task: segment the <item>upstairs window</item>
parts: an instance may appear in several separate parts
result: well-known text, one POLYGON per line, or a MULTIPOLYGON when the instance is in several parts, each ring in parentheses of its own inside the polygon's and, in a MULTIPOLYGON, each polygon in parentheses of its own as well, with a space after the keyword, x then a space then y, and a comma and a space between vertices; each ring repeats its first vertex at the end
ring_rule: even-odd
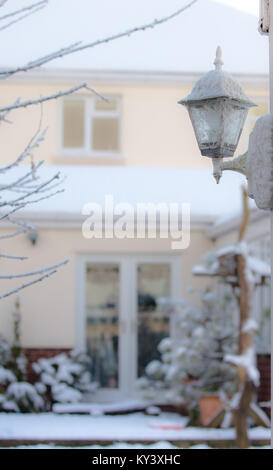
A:
POLYGON ((120 100, 116 97, 110 97, 108 102, 104 101, 99 98, 91 97, 76 96, 67 98, 62 101, 61 126, 61 152, 65 154, 85 156, 120 156, 120 100))

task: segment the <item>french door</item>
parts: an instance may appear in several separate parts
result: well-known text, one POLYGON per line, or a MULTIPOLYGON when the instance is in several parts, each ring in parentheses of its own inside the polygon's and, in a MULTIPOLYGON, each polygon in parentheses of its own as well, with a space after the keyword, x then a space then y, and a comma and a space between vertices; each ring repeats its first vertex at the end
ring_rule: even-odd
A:
POLYGON ((152 360, 159 357, 157 346, 161 339, 170 335, 172 321, 170 312, 163 308, 159 298, 166 297, 178 298, 180 289, 179 262, 176 256, 111 256, 88 255, 79 257, 78 264, 78 337, 78 346, 86 349, 91 359, 91 371, 93 378, 100 386, 94 399, 104 401, 136 396, 136 380, 144 374, 146 365, 152 360))

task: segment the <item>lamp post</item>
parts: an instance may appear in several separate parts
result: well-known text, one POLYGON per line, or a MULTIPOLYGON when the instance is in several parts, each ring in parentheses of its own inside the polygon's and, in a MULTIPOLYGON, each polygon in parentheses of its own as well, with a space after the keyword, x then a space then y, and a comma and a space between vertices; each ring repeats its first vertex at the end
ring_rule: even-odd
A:
MULTIPOLYGON (((255 200, 257 207, 261 209, 270 210, 271 224, 271 270, 273 274, 273 248, 272 244, 273 234, 273 0, 260 0, 260 33, 269 35, 270 90, 270 114, 261 117, 257 120, 249 140, 248 151, 243 155, 229 161, 224 161, 223 159, 234 155, 243 127, 249 107, 255 105, 244 93, 239 83, 230 75, 222 71, 222 64, 221 49, 217 47, 216 58, 214 62, 215 70, 209 72, 200 78, 189 95, 178 102, 187 107, 193 126, 201 154, 212 159, 214 177, 218 183, 224 170, 233 170, 245 175, 248 182, 248 195, 255 200)), ((272 410, 273 396, 273 360, 271 360, 271 447, 273 447, 273 414, 272 410)), ((271 321, 271 358, 273 358, 273 321, 271 321)), ((273 312, 273 276, 271 276, 271 312, 273 312)))

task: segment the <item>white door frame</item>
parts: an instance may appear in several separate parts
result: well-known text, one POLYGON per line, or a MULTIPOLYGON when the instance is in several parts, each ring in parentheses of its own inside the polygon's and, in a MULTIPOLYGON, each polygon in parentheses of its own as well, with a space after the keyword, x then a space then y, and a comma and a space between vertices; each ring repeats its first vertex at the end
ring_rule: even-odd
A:
POLYGON ((179 298, 181 289, 181 256, 170 254, 155 254, 151 255, 139 254, 81 254, 77 256, 77 265, 76 274, 77 278, 76 319, 76 346, 80 349, 85 349, 86 334, 85 289, 86 282, 85 275, 85 267, 87 263, 114 263, 119 265, 120 282, 119 297, 120 312, 119 313, 119 346, 118 350, 119 376, 119 388, 115 389, 100 389, 99 394, 99 398, 106 401, 131 397, 135 394, 135 383, 137 375, 137 271, 137 265, 141 263, 169 263, 171 270, 171 278, 170 282, 172 298, 179 298), (130 305, 131 314, 128 318, 128 305, 130 305))

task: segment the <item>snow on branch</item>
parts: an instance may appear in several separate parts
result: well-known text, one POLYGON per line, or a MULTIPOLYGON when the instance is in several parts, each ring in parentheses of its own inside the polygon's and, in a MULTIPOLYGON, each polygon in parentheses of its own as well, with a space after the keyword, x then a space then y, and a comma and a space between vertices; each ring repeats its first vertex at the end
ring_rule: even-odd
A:
POLYGON ((42 274, 49 271, 55 270, 59 267, 63 265, 68 263, 68 259, 65 260, 54 265, 44 267, 44 268, 27 272, 16 274, 4 275, 0 275, 0 279, 6 279, 10 280, 12 279, 33 276, 37 275, 42 274))
MULTIPOLYGON (((45 274, 36 279, 29 282, 23 284, 7 292, 0 294, 0 300, 9 296, 15 294, 19 292, 23 289, 30 286, 42 281, 42 280, 49 277, 57 272, 57 269, 54 270, 49 272, 48 272, 45 274)), ((58 267, 59 267, 68 262, 66 259, 65 262, 61 262, 58 267)))
MULTIPOLYGON (((38 130, 35 135, 31 138, 29 142, 23 151, 17 158, 17 159, 10 164, 7 165, 0 168, 0 174, 5 172, 17 166, 22 162, 29 156, 32 156, 32 151, 37 148, 44 139, 47 131, 47 128, 41 132, 38 130)), ((38 165, 42 164, 40 161, 38 165)), ((36 168, 37 170, 37 165, 36 168)))
POLYGON ((11 17, 15 17, 9 22, 0 27, 0 31, 1 31, 21 21, 27 17, 36 13, 47 5, 48 1, 44 0, 39 2, 20 9, 16 11, 14 11, 1 17, 0 16, 0 21, 6 20, 7 19, 11 17))
POLYGON ((51 183, 53 181, 60 178, 60 174, 58 171, 57 173, 47 180, 43 182, 32 190, 15 199, 11 200, 7 200, 0 203, 0 208, 6 206, 16 206, 21 205, 22 201, 24 205, 27 201, 25 199, 31 196, 40 192, 40 190, 41 190, 47 186, 48 187, 51 183))
POLYGON ((23 256, 9 255, 0 253, 0 258, 10 259, 17 260, 25 260, 29 258, 25 256, 23 256))
POLYGON ((259 329, 257 321, 253 318, 249 318, 244 324, 242 328, 242 332, 245 333, 252 333, 252 332, 256 333, 259 329))
MULTIPOLYGON (((42 0, 38 2, 24 7, 18 10, 13 11, 4 15, 0 17, 0 21, 1 21, 14 16, 19 15, 27 11, 29 11, 40 6, 45 6, 48 4, 48 0, 42 0)), ((4 5, 5 1, 3 1, 0 3, 0 7, 4 5)))
POLYGON ((51 95, 41 97, 37 99, 27 100, 22 102, 18 99, 12 104, 0 108, 0 120, 6 117, 7 113, 13 110, 21 108, 25 108, 34 105, 41 104, 45 102, 72 94, 82 89, 89 91, 97 96, 104 101, 109 102, 109 100, 105 97, 92 88, 88 86, 88 84, 84 82, 69 89, 64 91, 60 91, 51 95))
POLYGON ((235 365, 239 367, 243 367, 246 371, 248 377, 253 383, 256 387, 258 387, 260 382, 260 375, 258 370, 256 366, 256 355, 254 347, 249 347, 245 353, 241 355, 233 355, 229 354, 225 355, 225 361, 235 365))
POLYGON ((167 16, 163 17, 159 19, 155 19, 153 22, 131 28, 122 32, 114 34, 110 36, 85 44, 78 42, 64 48, 62 48, 50 54, 27 63, 25 65, 0 71, 0 78, 4 79, 19 72, 25 72, 32 69, 39 67, 55 59, 63 57, 67 55, 87 49, 91 48, 125 37, 127 37, 138 32, 153 28, 170 20, 174 18, 192 6, 198 0, 192 0, 191 2, 177 10, 171 14, 167 16))
POLYGON ((25 232, 36 230, 36 227, 33 225, 28 224, 25 222, 13 219, 8 216, 7 219, 10 223, 15 225, 20 228, 19 229, 14 231, 7 234, 0 235, 0 240, 5 239, 7 239, 15 237, 23 233, 27 233, 25 232))

